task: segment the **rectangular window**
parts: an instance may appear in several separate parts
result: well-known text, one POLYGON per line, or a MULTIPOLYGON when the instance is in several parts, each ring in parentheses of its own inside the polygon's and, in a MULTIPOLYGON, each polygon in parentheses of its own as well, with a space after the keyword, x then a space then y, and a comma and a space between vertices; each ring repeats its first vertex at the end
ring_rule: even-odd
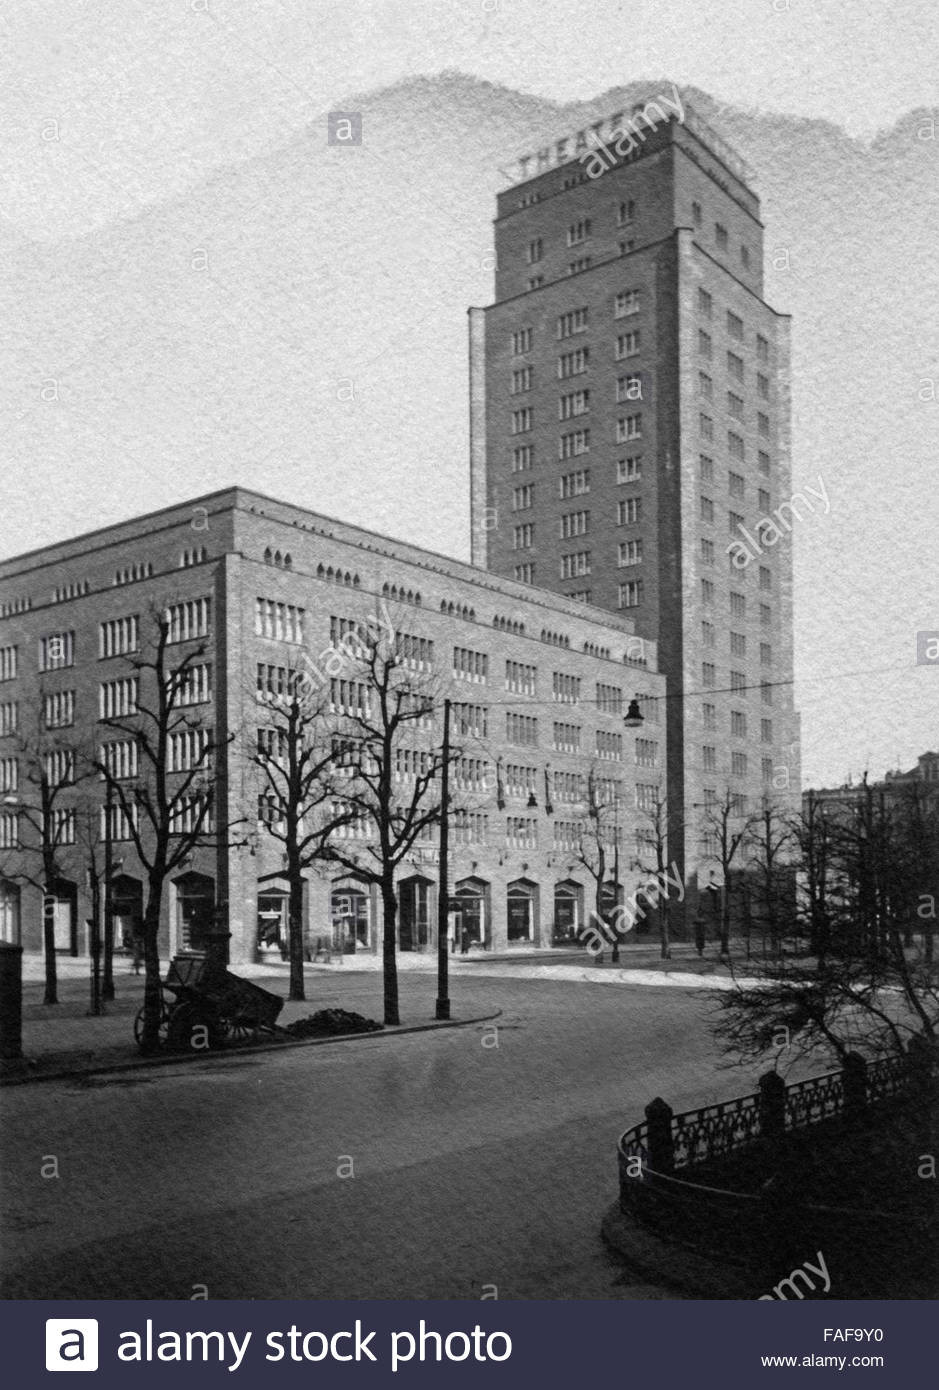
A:
POLYGON ((618 210, 617 225, 622 226, 630 224, 634 221, 636 209, 636 200, 631 198, 620 202, 618 210))
POLYGON ((629 497, 618 502, 617 507, 618 525, 638 524, 641 519, 641 499, 637 497, 629 497))
POLYGON ((701 626, 702 632, 702 645, 706 647, 714 647, 716 638, 715 635, 715 628, 712 622, 703 619, 701 626))
POLYGON ((730 495, 738 499, 743 499, 745 495, 745 480, 742 474, 731 471, 728 475, 728 482, 730 495))
POLYGON ((618 607, 623 608, 631 608, 640 606, 643 598, 643 580, 633 580, 618 585, 618 607))
POLYGON ((758 462, 759 470, 764 476, 768 476, 770 472, 770 454, 763 450, 758 450, 758 462))
POLYGON ((506 714, 506 742, 518 746, 538 746, 538 721, 536 717, 510 712, 506 714))
POLYGON ((572 246, 577 245, 582 243, 591 236, 591 220, 588 218, 579 220, 570 226, 567 233, 567 245, 572 246))
POLYGON ((719 249, 726 250, 728 243, 728 232, 726 227, 720 223, 715 223, 715 240, 719 249))
POLYGON ((583 307, 558 316, 556 335, 559 340, 587 331, 589 323, 589 307, 583 307))
POLYGON ((703 217, 702 206, 699 201, 692 201, 692 214, 694 226, 699 227, 701 226, 703 217))
POLYGON ((635 455, 617 460, 617 483, 620 484, 640 481, 642 474, 642 455, 635 455))
POLYGON ((713 581, 706 579, 701 579, 701 596, 703 605, 707 607, 713 607, 715 600, 715 590, 713 581))
POLYGON ((765 743, 772 743, 773 739, 773 727, 772 720, 767 718, 761 718, 761 741, 765 743))
POLYGON ((728 350, 726 356, 726 361, 728 373, 736 382, 743 383, 744 377, 744 359, 732 351, 728 350))
POLYGON ((728 525, 731 532, 739 531, 743 527, 744 521, 744 517, 738 513, 732 511, 728 513, 728 525))
POLYGON ((761 761, 761 775, 764 783, 772 783, 774 775, 774 767, 772 758, 763 757, 761 761))
POLYGON ((599 712, 621 715, 623 711, 623 692, 621 687, 597 682, 596 689, 596 704, 599 712))
POLYGON ((584 347, 561 355, 558 359, 557 379, 564 380, 586 372, 589 367, 589 347, 584 347))
POLYGON ((172 644, 206 637, 209 631, 210 611, 210 598, 202 598, 183 602, 166 608, 164 619, 168 627, 167 642, 172 644))
POLYGON ((130 738, 103 743, 99 747, 99 760, 107 770, 108 774, 116 780, 126 780, 138 777, 139 764, 137 740, 130 738))
POLYGON ((522 355, 532 350, 533 342, 533 331, 531 327, 524 327, 513 332, 511 341, 513 355, 522 355))
POLYGON ((769 341, 762 335, 758 334, 756 338, 756 353, 758 361, 762 363, 767 363, 769 359, 769 341))
POLYGON ((642 438, 642 412, 617 419, 616 429, 616 442, 620 443, 642 438))
POLYGON ((541 287, 544 283, 544 275, 537 275, 529 278, 527 282, 527 289, 530 291, 541 287))
POLYGON ((0 793, 8 794, 18 792, 18 760, 14 757, 2 757, 0 761, 0 793))
POLYGON ((53 729, 73 726, 75 718, 75 690, 65 690, 48 693, 43 697, 43 724, 46 729, 53 729))
POLYGON ((617 379, 616 388, 616 401, 621 404, 628 401, 639 401, 643 400, 642 389, 642 379, 640 374, 631 374, 617 379))
POLYGON ((563 555, 560 558, 560 578, 565 579, 586 575, 591 572, 591 551, 582 551, 563 555))
POLYGON ((563 514, 560 519, 559 532, 561 539, 567 539, 587 534, 589 530, 590 513, 586 510, 582 510, 563 514))
POLYGON ((257 597, 255 601, 255 616, 254 631, 256 636, 294 644, 303 644, 303 625, 305 610, 279 601, 257 597))
POLYGON ((726 319, 727 331, 730 336, 740 341, 743 341, 744 335, 744 324, 742 318, 728 309, 726 319))
POLYGON ((524 393, 530 391, 532 387, 532 368, 530 364, 512 371, 510 393, 514 395, 524 393))
POLYGON ((592 261, 592 257, 588 255, 577 258, 568 264, 567 271, 568 275, 573 275, 590 268, 592 261))
POLYGON ((537 849, 537 821, 530 818, 507 816, 506 821, 506 836, 508 845, 513 848, 520 849, 537 849))
POLYGON ((39 672, 45 672, 74 666, 75 631, 64 631, 42 636, 39 641, 39 672))
POLYGON ((702 288, 698 288, 698 311, 700 315, 706 319, 711 319, 713 311, 713 298, 711 294, 702 288))
POLYGON ((708 440, 713 440, 713 419, 705 413, 699 413, 699 432, 702 438, 708 440))
POLYGON ((135 652, 139 649, 139 625, 138 614, 106 621, 99 624, 99 658, 107 658, 135 652))
POLYGON ((505 672, 505 686, 506 690, 516 693, 535 696, 537 670, 535 666, 507 660, 505 672))
POLYGON ((730 594, 730 608, 732 617, 743 620, 746 616, 746 598, 744 594, 735 591, 730 594))
POLYGON ((744 417, 744 401, 740 396, 732 392, 727 392, 727 411, 733 417, 742 421, 744 417))
POLYGON ((635 764, 640 767, 653 768, 657 766, 658 756, 658 745, 656 741, 645 738, 635 738, 635 764))
POLYGON ((717 727, 717 713, 715 705, 708 703, 703 703, 703 722, 705 730, 715 731, 717 727))
POLYGON ((619 567, 633 566, 642 563, 642 539, 636 539, 619 543, 617 563, 619 567))
POLYGON ((717 771, 716 749, 714 746, 706 745, 702 747, 702 763, 704 771, 717 771))
POLYGON ((745 675, 741 672, 732 670, 730 673, 730 686, 732 691, 740 692, 744 692, 747 688, 745 675))
POLYGON ((171 674, 168 681, 169 690, 175 695, 175 703, 179 708, 207 702, 212 698, 212 666, 208 663, 200 663, 179 669, 171 674))
POLYGON ((714 511, 713 500, 703 496, 700 499, 700 515, 702 522, 709 524, 713 523, 714 519, 714 511))
POLYGON ((745 449, 743 437, 733 432, 728 432, 728 450, 730 457, 743 462, 745 458, 745 449))
POLYGON ((770 643, 760 642, 760 664, 764 666, 768 666, 772 664, 772 647, 770 643))
POLYGON ((773 685, 769 682, 761 681, 761 699, 764 704, 773 705, 773 685))
POLYGON ((771 499, 769 491, 762 488, 758 490, 758 506, 761 512, 769 512, 771 505, 771 499))
POLYGON ((760 622, 762 626, 769 626, 771 622, 771 607, 769 604, 760 602, 759 609, 760 622))
POLYGON ((562 435, 559 440, 559 457, 562 461, 588 452, 590 448, 590 431, 588 427, 562 435))
POLYGON ((511 435, 517 435, 522 433, 531 431, 533 424, 533 411, 531 407, 525 407, 511 412, 510 423, 511 435))
POLYGON ((759 587, 761 591, 769 591, 772 587, 772 581, 771 572, 768 567, 761 566, 759 572, 759 587))
POLYGON ((556 751, 575 754, 580 752, 581 742, 581 726, 568 723, 555 722, 553 724, 553 746, 556 751))
POLYGON ((478 683, 484 683, 488 681, 489 659, 486 653, 460 647, 453 647, 453 673, 456 678, 478 683))
POLYGON ((134 676, 100 683, 99 689, 99 718, 104 719, 120 718, 136 713, 138 698, 138 678, 134 676))
POLYGON ((743 739, 747 737, 747 724, 746 713, 741 711, 731 711, 731 737, 743 739))
MULTIPOLYGON (((190 728, 170 734, 167 746, 167 771, 172 773, 185 772, 205 766, 209 766, 211 755, 211 732, 203 728, 190 728)), ((265 731, 272 734, 276 731, 265 731)))
POLYGON ((711 335, 706 331, 699 328, 698 335, 698 350, 700 355, 710 360, 713 354, 713 345, 711 335))
POLYGON ((526 252, 526 259, 529 264, 538 263, 543 257, 543 241, 540 237, 529 241, 526 252))
POLYGON ((170 835, 177 835, 203 833, 209 834, 212 829, 211 808, 202 794, 192 793, 183 796, 174 802, 169 824, 170 835))
POLYGON ((533 445, 516 446, 513 450, 512 457, 512 472, 527 471, 531 469, 533 464, 533 445))
POLYGON ((740 247, 740 252, 741 264, 745 269, 749 269, 750 265, 750 250, 744 243, 740 247))
POLYGON ((618 334, 615 345, 615 359, 618 361, 640 354, 640 330, 633 330, 624 334, 618 334))
POLYGON ((533 562, 525 562, 514 566, 513 571, 513 577, 517 583, 534 584, 535 578, 535 566, 533 562))
POLYGON ((580 696, 581 681, 580 677, 560 672, 552 672, 552 698, 557 702, 572 704, 578 703, 580 696))
POLYGON ((529 549, 533 546, 534 523, 527 523, 513 528, 513 550, 529 549))
POLYGON ((562 475, 559 481, 560 496, 562 500, 589 492, 590 488, 590 469, 582 469, 568 474, 562 475))
POLYGON ((55 808, 52 812, 52 839, 54 845, 75 845, 76 812, 74 807, 68 808, 55 808))
POLYGON ((698 376, 698 394, 703 398, 709 400, 713 399, 713 382, 711 376, 700 370, 698 376))
POLYGON ((758 433, 763 437, 768 437, 770 433, 770 424, 769 415, 759 411, 757 421, 758 433))
POLYGON ((621 318, 635 314, 640 311, 640 291, 636 287, 617 293, 614 300, 614 318, 621 318))
POLYGON ((590 407, 590 393, 588 388, 579 391, 568 393, 558 397, 558 417, 562 422, 589 412, 590 407))
POLYGON ((70 749, 56 749, 46 753, 43 757, 43 770, 46 781, 52 789, 73 784, 75 779, 75 752, 70 749))
POLYGON ((716 683, 716 668, 713 663, 705 662, 702 665, 702 685, 707 688, 713 688, 716 683))
POLYGON ((514 488, 512 496, 512 510, 517 511, 529 509, 533 506, 534 495, 534 488, 533 484, 529 484, 514 488))
POLYGON ((394 652, 397 664, 416 672, 431 673, 434 665, 434 643, 432 639, 398 630, 395 635, 394 644, 394 652))
POLYGON ((714 547, 714 542, 707 538, 702 537, 700 540, 700 555, 702 563, 707 564, 713 564, 715 552, 714 547))
POLYGON ((18 647, 13 645, 0 648, 0 683, 16 679, 17 675, 17 657, 18 647))
POLYGON ((768 401, 770 397, 770 386, 769 379, 764 373, 757 373, 757 393, 763 399, 768 401))
POLYGON ((487 738, 488 720, 488 707, 474 704, 455 702, 451 707, 455 730, 458 736, 482 739, 487 738))
POLYGON ((739 751, 734 751, 731 755, 731 772, 734 777, 747 777, 748 761, 747 754, 739 751))
POLYGON ((714 480, 714 471, 713 460, 710 456, 703 454, 699 454, 699 470, 700 480, 702 484, 712 484, 714 480))

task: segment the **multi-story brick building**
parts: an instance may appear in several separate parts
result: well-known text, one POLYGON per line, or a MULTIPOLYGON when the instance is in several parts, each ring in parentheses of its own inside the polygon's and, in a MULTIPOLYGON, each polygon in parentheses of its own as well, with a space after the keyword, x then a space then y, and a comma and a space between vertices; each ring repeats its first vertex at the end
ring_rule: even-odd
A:
MULTIPOLYGON (((265 832, 252 751, 268 721, 264 699, 301 660, 315 670, 341 630, 389 613, 405 659, 435 675, 441 692, 452 696, 457 744, 450 877, 454 912, 472 940, 492 946, 570 942, 593 901, 591 882, 575 853, 585 816, 585 785, 592 770, 621 806, 622 891, 631 892, 639 879, 636 851, 642 811, 665 760, 664 680, 657 672, 655 643, 638 637, 630 615, 614 615, 241 489, 229 489, 0 563, 0 924, 4 938, 37 950, 41 943, 41 900, 35 861, 25 883, 17 848, 20 819, 31 792, 24 778, 22 742, 31 729, 55 730, 57 744, 103 757, 102 744, 121 742, 101 719, 134 709, 133 661, 155 629, 155 615, 169 612, 171 653, 207 647, 188 686, 187 705, 215 738, 218 824, 241 823, 226 843, 199 849, 173 874, 164 906, 162 953, 196 944, 216 905, 227 904, 232 959, 243 961, 285 939, 286 895, 282 846, 265 832), (638 732, 624 727, 623 717, 632 696, 639 695, 646 724, 638 732)), ((338 936, 362 951, 379 947, 381 906, 369 884, 339 870, 308 875, 305 911, 308 938, 338 936)), ((400 949, 421 949, 435 942, 437 848, 433 838, 417 848, 398 877, 400 949)), ((87 949, 88 877, 81 837, 66 833, 51 894, 58 950, 75 953, 87 949)), ((130 840, 118 824, 113 827, 115 940, 119 950, 141 912, 146 886, 130 840)), ((62 815, 90 796, 99 809, 104 783, 91 778, 62 796, 62 815)), ((107 756, 131 786, 139 773, 133 748, 113 747, 107 756)), ((183 748, 169 754, 182 769, 188 756, 183 748)))
POLYGON ((638 633, 657 641, 668 686, 668 794, 672 851, 693 891, 695 870, 710 852, 707 806, 731 792, 742 812, 769 792, 775 800, 799 798, 798 729, 793 703, 789 322, 763 300, 763 231, 758 200, 743 162, 689 109, 675 116, 647 105, 645 111, 611 116, 600 156, 582 132, 523 160, 524 178, 497 197, 495 303, 470 312, 473 560, 491 570, 633 618, 638 633))

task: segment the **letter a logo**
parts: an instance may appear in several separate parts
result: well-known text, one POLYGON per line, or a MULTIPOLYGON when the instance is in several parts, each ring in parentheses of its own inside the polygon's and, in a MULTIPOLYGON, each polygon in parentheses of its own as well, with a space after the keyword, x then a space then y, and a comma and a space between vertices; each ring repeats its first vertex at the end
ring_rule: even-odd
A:
POLYGON ((94 1319, 78 1319, 61 1318, 46 1320, 46 1371, 98 1371, 98 1321, 94 1319))

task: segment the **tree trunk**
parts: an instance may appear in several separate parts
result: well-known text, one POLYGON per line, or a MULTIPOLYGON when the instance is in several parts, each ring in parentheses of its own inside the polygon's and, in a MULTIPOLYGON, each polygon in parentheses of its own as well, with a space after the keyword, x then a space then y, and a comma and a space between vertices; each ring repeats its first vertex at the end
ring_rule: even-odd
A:
POLYGON ((670 938, 670 916, 668 900, 666 896, 658 906, 659 925, 660 931, 660 959, 671 959, 670 938))
POLYGON ((290 973, 288 998, 292 1001, 305 1001, 304 975, 303 924, 303 883, 298 865, 289 869, 288 932, 290 973))
POLYGON ((399 1012, 396 960, 396 928, 397 904, 393 881, 382 882, 383 927, 384 1023, 389 1026, 396 1026, 400 1023, 399 1012))
POLYGON ((144 1019, 141 1039, 139 1045, 141 1053, 148 1055, 158 1052, 160 1046, 159 1030, 162 1011, 162 996, 158 941, 159 920, 162 889, 158 892, 151 886, 143 922, 143 950, 145 974, 144 1001, 144 1019))
POLYGON ((42 898, 44 959, 45 967, 45 987, 43 1003, 47 1005, 57 1004, 57 970, 55 940, 55 906, 48 879, 42 898))

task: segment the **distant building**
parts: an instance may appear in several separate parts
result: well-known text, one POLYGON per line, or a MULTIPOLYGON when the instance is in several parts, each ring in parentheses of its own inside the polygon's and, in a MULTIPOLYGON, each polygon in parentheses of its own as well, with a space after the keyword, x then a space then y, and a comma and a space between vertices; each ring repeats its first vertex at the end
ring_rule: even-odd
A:
POLYGON ((683 871, 693 911, 695 875, 714 869, 705 809, 730 791, 745 815, 768 797, 785 808, 799 803, 799 720, 793 706, 792 523, 812 510, 810 499, 792 497, 790 450, 790 322, 763 299, 764 236, 759 200, 744 162, 689 108, 679 115, 652 102, 600 124, 602 149, 583 131, 525 157, 521 181, 499 194, 495 224, 495 303, 470 312, 473 559, 493 571, 632 618, 638 633, 657 643, 668 684, 668 786, 671 853, 683 871))
MULTIPOLYGON (((41 948, 41 889, 16 876, 25 867, 17 849, 25 786, 19 740, 39 719, 76 747, 95 752, 116 736, 100 719, 121 700, 131 701, 132 657, 144 644, 154 613, 170 612, 174 651, 205 641, 209 650, 193 689, 192 709, 223 747, 215 770, 220 822, 242 821, 229 846, 198 850, 170 884, 161 932, 161 954, 199 946, 219 904, 226 910, 234 962, 278 951, 286 932, 286 884, 280 845, 265 832, 250 748, 265 725, 265 698, 303 651, 314 665, 341 627, 387 608, 411 660, 434 674, 453 699, 465 755, 454 769, 454 796, 467 793, 475 809, 453 817, 450 881, 456 925, 475 943, 493 947, 571 944, 593 901, 593 885, 573 854, 585 815, 585 780, 593 767, 622 809, 622 891, 632 892, 641 815, 666 764, 664 679, 657 671, 656 642, 637 636, 631 616, 609 613, 239 488, 232 488, 0 562, 0 933, 32 950, 41 948), (627 703, 638 694, 646 722, 638 736, 622 725, 627 703)), ((355 875, 337 871, 308 876, 304 926, 311 950, 319 938, 371 953, 380 947, 381 917, 376 892, 355 875)), ((436 942, 437 837, 417 849, 398 877, 400 950, 427 950, 436 942)), ((65 838, 62 879, 50 886, 58 951, 75 954, 87 951, 88 883, 80 845, 65 838)), ((116 828, 113 898, 116 948, 120 950, 142 913, 146 884, 126 832, 116 828)), ((103 802, 102 782, 95 780, 80 793, 103 802)), ((126 748, 127 779, 133 783, 136 755, 126 748)))

